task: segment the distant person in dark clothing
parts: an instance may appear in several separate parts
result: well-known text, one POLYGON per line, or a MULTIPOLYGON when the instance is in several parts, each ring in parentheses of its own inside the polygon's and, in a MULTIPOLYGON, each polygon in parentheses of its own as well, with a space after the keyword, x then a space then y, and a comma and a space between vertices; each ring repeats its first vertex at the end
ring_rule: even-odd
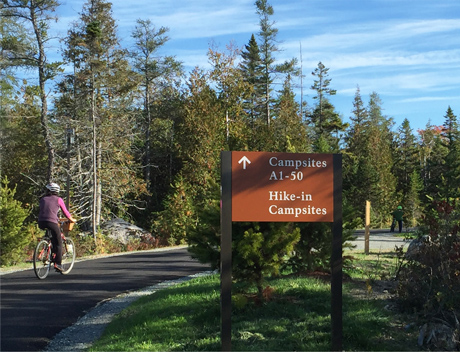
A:
POLYGON ((392 212, 393 220, 391 228, 391 232, 394 232, 394 230, 396 222, 398 222, 399 228, 399 233, 403 232, 402 231, 403 215, 403 213, 402 206, 398 206, 397 209, 392 212))

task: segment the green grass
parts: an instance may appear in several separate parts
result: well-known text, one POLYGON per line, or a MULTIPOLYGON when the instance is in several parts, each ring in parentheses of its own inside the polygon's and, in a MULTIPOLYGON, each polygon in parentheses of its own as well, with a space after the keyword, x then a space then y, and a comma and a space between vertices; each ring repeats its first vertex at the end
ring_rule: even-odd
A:
POLYGON ((360 251, 348 251, 346 254, 353 257, 353 260, 351 266, 344 268, 344 272, 354 279, 370 281, 381 280, 387 280, 395 277, 395 273, 397 272, 399 264, 398 257, 395 251, 377 252, 378 251, 371 252, 367 255, 360 251))
MULTIPOLYGON (((91 351, 195 351, 199 350, 212 351, 220 350, 220 280, 218 274, 195 279, 177 286, 158 291, 151 295, 140 299, 117 316, 107 328, 102 337, 92 346, 91 351)), ((269 302, 257 304, 250 298, 247 303, 233 304, 232 321, 232 350, 237 351, 307 351, 330 350, 331 333, 330 322, 330 303, 331 295, 329 282, 315 278, 292 276, 268 280, 268 284, 275 289, 269 302)), ((403 350, 417 350, 415 332, 406 332, 403 328, 405 323, 397 316, 383 308, 386 302, 363 295, 358 298, 350 293, 357 288, 354 282, 344 284, 343 313, 343 349, 348 350, 382 351, 403 350)), ((234 284, 234 292, 239 289, 234 284)))

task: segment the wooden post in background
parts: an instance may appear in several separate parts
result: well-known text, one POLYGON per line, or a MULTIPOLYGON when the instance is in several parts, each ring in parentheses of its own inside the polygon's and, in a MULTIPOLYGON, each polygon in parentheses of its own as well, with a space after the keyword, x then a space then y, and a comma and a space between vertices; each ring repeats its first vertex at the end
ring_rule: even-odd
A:
POLYGON ((369 254, 369 250, 370 230, 370 201, 366 201, 365 218, 365 244, 364 248, 365 250, 365 254, 367 255, 369 254))

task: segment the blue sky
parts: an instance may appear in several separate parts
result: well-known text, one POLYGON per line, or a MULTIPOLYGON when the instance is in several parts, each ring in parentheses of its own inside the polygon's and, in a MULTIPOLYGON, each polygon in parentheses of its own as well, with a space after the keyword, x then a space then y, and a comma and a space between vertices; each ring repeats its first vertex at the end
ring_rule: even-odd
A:
MULTIPOLYGON (((304 78, 304 100, 312 106, 314 93, 309 89, 313 82, 312 72, 320 61, 329 69, 330 87, 337 90, 337 94, 330 99, 346 122, 351 114, 353 98, 358 84, 366 104, 372 91, 378 92, 383 104, 383 114, 394 118, 397 129, 405 118, 409 120, 414 132, 428 123, 439 125, 443 123, 446 111, 449 105, 460 120, 460 1, 450 0, 269 0, 275 12, 272 18, 278 31, 279 51, 275 57, 280 61, 300 56, 300 45, 302 49, 302 63, 304 78)), ((252 33, 256 34, 259 30, 259 20, 253 0, 113 0, 113 17, 117 20, 119 35, 125 48, 129 48, 131 44, 130 34, 134 28, 136 19, 150 19, 157 28, 163 26, 168 27, 170 40, 162 49, 162 54, 175 56, 188 70, 196 66, 208 68, 206 53, 212 43, 222 50, 232 41, 239 48, 247 44, 252 33)), ((63 0, 59 12, 60 22, 52 29, 60 35, 65 35, 70 22, 78 19, 84 0, 63 0)))

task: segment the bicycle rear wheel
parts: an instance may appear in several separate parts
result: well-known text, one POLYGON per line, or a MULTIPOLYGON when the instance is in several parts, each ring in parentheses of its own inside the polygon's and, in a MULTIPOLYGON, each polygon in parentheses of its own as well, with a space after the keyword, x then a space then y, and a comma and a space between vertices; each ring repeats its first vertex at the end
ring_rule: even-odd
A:
POLYGON ((44 279, 48 276, 50 269, 51 262, 50 259, 51 251, 49 242, 45 240, 41 240, 37 245, 34 252, 33 260, 34 272, 38 279, 44 279))
POLYGON ((70 238, 66 238, 63 242, 63 248, 62 263, 61 263, 63 270, 61 273, 65 275, 69 273, 72 269, 75 261, 76 255, 76 251, 74 243, 72 239, 70 238))

